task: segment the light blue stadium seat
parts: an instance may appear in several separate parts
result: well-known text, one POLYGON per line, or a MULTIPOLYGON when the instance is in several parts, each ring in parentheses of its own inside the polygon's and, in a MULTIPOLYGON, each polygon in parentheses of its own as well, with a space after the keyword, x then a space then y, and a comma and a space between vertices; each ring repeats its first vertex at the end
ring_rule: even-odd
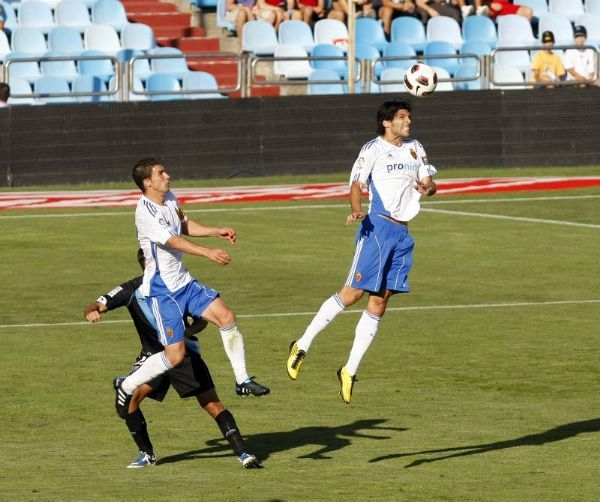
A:
POLYGON ((549 13, 554 14, 562 15, 568 17, 570 21, 574 21, 577 17, 585 13, 582 0, 549 0, 549 13))
MULTIPOLYGON (((133 90, 129 90, 128 95, 128 101, 148 101, 148 96, 144 94, 138 94, 131 91, 133 90)), ((133 89, 137 92, 145 92, 145 88, 143 82, 138 77, 133 77, 133 89)), ((108 89, 113 91, 116 87, 116 80, 114 76, 108 81, 108 89)), ((128 82, 121 82, 121 86, 126 86, 128 82)))
POLYGON ((585 14, 578 17, 575 22, 576 25, 582 25, 586 28, 587 34, 586 44, 595 45, 597 48, 600 44, 600 15, 590 14, 585 14))
MULTIPOLYGON (((178 91, 182 89, 178 79, 171 74, 154 73, 150 76, 145 87, 147 91, 178 91)), ((184 94, 155 94, 149 96, 150 101, 160 101, 184 99, 184 94)))
POLYGON ((143 50, 149 50, 155 47, 156 45, 152 28, 146 24, 134 23, 130 23, 124 27, 121 33, 121 45, 124 49, 143 50))
MULTIPOLYGON (((453 85, 455 90, 481 90, 481 78, 477 78, 479 79, 459 82, 454 82, 453 85)), ((454 78, 466 78, 473 77, 477 74, 476 71, 477 70, 476 66, 470 65, 461 65, 454 74, 454 78)))
POLYGON ((279 45, 293 45, 302 47, 309 54, 315 44, 310 26, 306 22, 295 20, 281 22, 278 32, 278 41, 279 45))
MULTIPOLYGON (((149 76, 153 73, 150 64, 150 60, 145 58, 134 59, 132 66, 134 75, 143 81, 146 81, 149 76)), ((128 63, 134 56, 143 56, 148 55, 147 51, 128 49, 122 49, 116 56, 117 60, 122 63, 128 63)))
POLYGON ((400 68, 405 70, 417 63, 416 52, 412 46, 402 42, 391 42, 384 50, 383 56, 387 58, 396 57, 411 58, 409 59, 404 59, 385 61, 383 64, 384 68, 400 68))
POLYGON ((273 55, 278 42, 276 33, 274 27, 270 24, 262 20, 247 21, 243 26, 242 41, 242 50, 257 55, 273 55))
POLYGON ((87 50, 97 50, 111 54, 115 54, 122 49, 119 37, 116 30, 112 27, 107 25, 100 25, 92 24, 84 31, 84 45, 87 50))
POLYGON ((498 41, 498 36, 494 22, 488 16, 469 16, 464 19, 462 28, 463 38, 465 42, 472 41, 482 41, 489 45, 492 49, 495 48, 498 41))
MULTIPOLYGON (((492 50, 490 46, 486 43, 482 41, 476 40, 466 41, 461 48, 459 52, 461 54, 472 54, 476 55, 480 57, 480 61, 483 61, 483 57, 491 54, 492 50)), ((461 58, 460 61, 461 66, 476 66, 478 65, 477 61, 473 58, 461 58)), ((482 67, 480 64, 480 68, 482 67)))
POLYGON ((12 106, 15 105, 31 105, 35 103, 34 98, 25 96, 23 97, 14 97, 20 95, 25 95, 32 94, 32 90, 31 86, 28 81, 22 78, 17 77, 13 77, 9 80, 9 84, 11 89, 11 95, 8 100, 8 104, 12 106))
POLYGON ((586 0, 585 3, 585 9, 586 13, 597 15, 600 15, 600 0, 586 0))
POLYGON ((181 79, 190 71, 187 65, 183 52, 178 49, 170 47, 160 47, 147 52, 152 55, 164 56, 167 55, 172 57, 166 58, 153 58, 151 61, 151 66, 153 73, 168 74, 174 75, 176 78, 181 79))
POLYGON ((57 26, 70 27, 84 34, 86 28, 90 26, 91 22, 87 6, 80 0, 62 0, 58 5, 55 12, 57 26))
POLYGON ((279 58, 291 57, 298 58, 306 58, 305 60, 293 61, 274 61, 274 73, 288 79, 307 79, 312 69, 308 61, 308 56, 307 52, 303 47, 294 45, 281 44, 276 47, 274 57, 279 58))
POLYGON ((30 0, 22 3, 21 4, 18 11, 18 18, 19 26, 26 27, 36 28, 47 34, 55 25, 54 19, 51 8, 46 3, 35 0, 30 0))
MULTIPOLYGON (((453 45, 448 42, 442 41, 429 41, 424 50, 424 55, 427 56, 456 55, 457 53, 453 45)), ((430 66, 434 66, 443 68, 447 70, 449 74, 453 75, 460 64, 458 58, 440 58, 432 57, 425 59, 425 63, 430 66)))
POLYGON ((4 8, 6 16, 5 24, 5 28, 11 31, 18 27, 18 22, 15 10, 13 6, 9 2, 2 1, 0 3, 4 8))
POLYGON ((54 97, 48 96, 49 94, 62 93, 66 93, 70 94, 71 92, 69 85, 66 80, 53 76, 42 76, 34 82, 34 92, 37 94, 41 94, 42 96, 35 98, 37 103, 49 104, 50 103, 72 103, 73 100, 72 96, 58 96, 54 97))
POLYGON ((6 34, 4 31, 0 31, 0 62, 3 61, 6 55, 11 52, 11 50, 9 42, 6 34))
POLYGON ((235 23, 230 22, 225 18, 226 14, 226 0, 218 0, 216 8, 216 25, 221 28, 223 28, 231 32, 236 32, 236 27, 235 23))
POLYGON ((216 8, 217 4, 217 0, 191 0, 190 3, 191 3, 202 9, 212 9, 216 8))
POLYGON ((117 0, 97 0, 92 6, 91 20, 95 24, 107 25, 113 27, 115 30, 120 31, 129 23, 123 4, 117 0))
MULTIPOLYGON (((360 60, 374 61, 376 59, 380 58, 381 56, 378 49, 372 45, 366 44, 361 44, 357 43, 355 47, 355 57, 360 60)), ((374 71, 375 76, 379 77, 383 69, 383 65, 381 61, 375 64, 374 71)))
POLYGON ((310 74, 308 79, 309 83, 307 87, 307 95, 327 95, 344 94, 346 93, 346 89, 343 83, 334 83, 336 82, 319 84, 313 82, 326 81, 339 81, 339 76, 336 71, 329 69, 314 69, 310 74))
POLYGON ((406 92, 404 84, 404 78, 407 68, 393 67, 386 67, 382 72, 380 78, 380 92, 385 93, 393 93, 406 92))
POLYGON ((191 71, 184 76, 182 85, 182 89, 189 91, 197 90, 210 91, 214 91, 216 92, 197 94, 186 94, 187 99, 221 99, 226 97, 218 92, 218 84, 214 76, 209 73, 201 71, 191 71))
POLYGON ((498 89, 521 89, 525 88, 525 79, 523 73, 516 67, 508 65, 498 64, 494 64, 492 70, 492 77, 495 82, 502 83, 510 83, 515 85, 505 86, 491 84, 491 88, 498 89))
POLYGON ((540 17, 548 14, 549 12, 548 7, 547 0, 518 0, 518 4, 528 7, 533 10, 533 15, 539 18, 540 17))
POLYGON ((41 55, 48 51, 46 40, 42 31, 37 28, 31 27, 19 27, 12 32, 11 45, 13 51, 27 53, 31 55, 41 55))
POLYGON ((574 43, 573 29, 571 23, 567 17, 565 16, 554 14, 549 14, 539 19, 539 33, 540 39, 543 31, 551 31, 554 35, 556 45, 570 45, 574 43))
POLYGON ((513 44, 513 46, 520 45, 524 46, 533 45, 540 45, 534 36, 530 22, 523 16, 512 14, 510 15, 500 16, 497 18, 498 28, 498 35, 499 43, 505 43, 513 44))
POLYGON ((447 16, 438 16, 428 19, 426 30, 428 42, 435 41, 443 41, 452 45, 457 51, 461 46, 464 41, 462 35, 460 26, 455 19, 447 16))
POLYGON ((442 67, 432 66, 432 69, 436 72, 438 79, 438 83, 436 88, 436 92, 454 91, 454 88, 452 82, 448 81, 451 77, 449 73, 446 69, 442 67), (446 80, 446 81, 442 81, 440 80, 446 80))
POLYGON ((339 78, 345 78, 347 74, 347 66, 343 50, 331 44, 318 44, 313 47, 311 55, 313 57, 336 57, 341 59, 335 60, 322 60, 320 61, 316 60, 310 62, 313 69, 329 69, 335 71, 339 78))
POLYGON ((356 20, 356 36, 355 34, 356 45, 361 44, 370 45, 376 47, 379 52, 383 52, 384 48, 388 45, 382 26, 378 21, 367 17, 363 17, 356 20))
POLYGON ((422 52, 427 42, 427 38, 425 33, 425 29, 422 22, 415 18, 407 16, 402 17, 398 17, 392 21, 391 28, 391 42, 395 43, 400 42, 405 43, 411 46, 418 52, 422 52))
POLYGON ((344 23, 335 19, 321 19, 315 23, 313 30, 314 30, 314 38, 315 44, 330 44, 335 45, 345 51, 347 47, 347 42, 349 38, 348 29, 344 23))
POLYGON ((110 56, 100 51, 92 50, 88 50, 81 53, 82 56, 104 56, 104 59, 83 60, 79 60, 78 65, 79 74, 96 76, 106 82, 114 75, 114 67, 112 61, 107 57, 110 56))
MULTIPOLYGON (((81 75, 75 79, 72 84, 72 92, 77 93, 107 92, 107 88, 106 84, 103 80, 91 75, 81 75)), ((100 102, 113 101, 113 96, 107 95, 103 96, 99 95, 92 95, 88 96, 75 96, 74 99, 78 102, 100 102)))
POLYGON ((83 41, 79 31, 71 27, 61 26, 57 26, 49 33, 48 40, 48 49, 55 51, 59 51, 72 54, 76 54, 84 51, 83 41))
MULTIPOLYGON (((500 51, 496 52, 493 58, 495 64, 500 64, 498 65, 517 67, 520 71, 525 72, 531 67, 531 60, 529 52, 526 50, 512 50, 508 51, 500 51)), ((512 44, 508 43, 498 44, 497 49, 513 47, 523 45, 518 41, 512 44)))
MULTIPOLYGON (((15 61, 8 64, 11 61, 22 58, 29 58, 33 56, 31 54, 16 52, 14 51, 6 55, 4 62, 9 76, 9 81, 13 78, 20 78, 32 83, 41 76, 40 68, 37 62, 23 62, 15 61)), ((35 56, 39 58, 39 55, 35 56)))
MULTIPOLYGON (((64 61, 41 61, 40 66, 42 75, 55 76, 63 79, 71 83, 78 75, 77 69, 74 60, 66 60, 64 61)), ((49 51, 42 56, 45 57, 54 57, 69 56, 69 54, 58 51, 49 51)))

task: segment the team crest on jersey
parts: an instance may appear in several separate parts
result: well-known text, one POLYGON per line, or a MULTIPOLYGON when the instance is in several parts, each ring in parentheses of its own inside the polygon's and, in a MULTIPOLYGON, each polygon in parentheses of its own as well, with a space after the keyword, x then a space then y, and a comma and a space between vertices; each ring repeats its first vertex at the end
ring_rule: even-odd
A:
POLYGON ((360 281, 362 277, 363 276, 359 273, 356 273, 355 276, 355 282, 360 282, 360 281))
POLYGON ((167 328, 167 334, 169 337, 173 337, 174 333, 172 328, 167 328))
POLYGON ((410 152, 412 157, 416 160, 417 158, 417 152, 415 150, 411 149, 410 152))
POLYGON ((361 169, 365 167, 366 165, 366 159, 363 157, 359 157, 358 162, 358 168, 361 169))
POLYGON ((159 224, 164 227, 167 228, 168 228, 168 224, 167 223, 163 218, 159 218, 159 224))

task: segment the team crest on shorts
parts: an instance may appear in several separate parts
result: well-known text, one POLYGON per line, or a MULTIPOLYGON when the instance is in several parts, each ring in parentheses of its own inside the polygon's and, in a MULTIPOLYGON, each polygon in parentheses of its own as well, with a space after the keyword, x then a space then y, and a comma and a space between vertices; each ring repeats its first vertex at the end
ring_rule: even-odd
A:
POLYGON ((173 337, 174 333, 172 328, 167 328, 167 330, 166 330, 169 337, 173 337))
POLYGON ((356 282, 360 282, 360 281, 362 277, 363 276, 359 273, 356 273, 355 276, 355 280, 356 282))
POLYGON ((415 150, 411 149, 410 152, 412 157, 416 160, 418 156, 417 157, 417 152, 415 150))

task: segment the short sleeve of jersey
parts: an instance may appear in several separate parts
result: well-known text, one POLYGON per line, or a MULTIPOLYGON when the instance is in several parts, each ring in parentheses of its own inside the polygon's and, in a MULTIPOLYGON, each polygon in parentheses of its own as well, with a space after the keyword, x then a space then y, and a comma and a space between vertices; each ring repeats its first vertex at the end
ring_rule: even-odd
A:
POLYGON ((350 186, 356 181, 360 181, 365 185, 369 185, 369 179, 373 169, 375 159, 379 150, 378 140, 376 139, 369 142, 363 146, 352 168, 349 184, 350 186))
MULTIPOLYGON (((161 211, 156 209, 156 206, 148 206, 148 211, 145 216, 146 225, 145 226, 145 233, 144 237, 148 238, 150 241, 158 243, 162 245, 166 244, 170 237, 176 235, 171 228, 168 221, 166 221, 161 211)), ((169 191, 165 197, 165 201, 176 206, 177 213, 181 220, 185 216, 178 206, 178 202, 175 196, 169 191)))
POLYGON ((416 145, 416 149, 419 161, 418 178, 420 181, 427 177, 432 177, 437 174, 437 170, 434 166, 430 164, 428 157, 422 145, 417 141, 415 141, 416 145))
POLYGON ((109 292, 99 297, 96 301, 106 306, 107 310, 113 310, 128 305, 133 295, 142 283, 142 276, 139 276, 116 287, 109 292))

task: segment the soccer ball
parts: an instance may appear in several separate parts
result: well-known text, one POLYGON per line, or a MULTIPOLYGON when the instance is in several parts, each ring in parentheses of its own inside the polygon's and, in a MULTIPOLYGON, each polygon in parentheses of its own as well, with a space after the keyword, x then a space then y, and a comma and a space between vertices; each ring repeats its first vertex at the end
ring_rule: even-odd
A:
POLYGON ((404 77, 404 82, 406 90, 413 95, 419 97, 430 95, 436 89, 437 83, 437 73, 429 66, 421 63, 417 63, 408 69, 404 77))

